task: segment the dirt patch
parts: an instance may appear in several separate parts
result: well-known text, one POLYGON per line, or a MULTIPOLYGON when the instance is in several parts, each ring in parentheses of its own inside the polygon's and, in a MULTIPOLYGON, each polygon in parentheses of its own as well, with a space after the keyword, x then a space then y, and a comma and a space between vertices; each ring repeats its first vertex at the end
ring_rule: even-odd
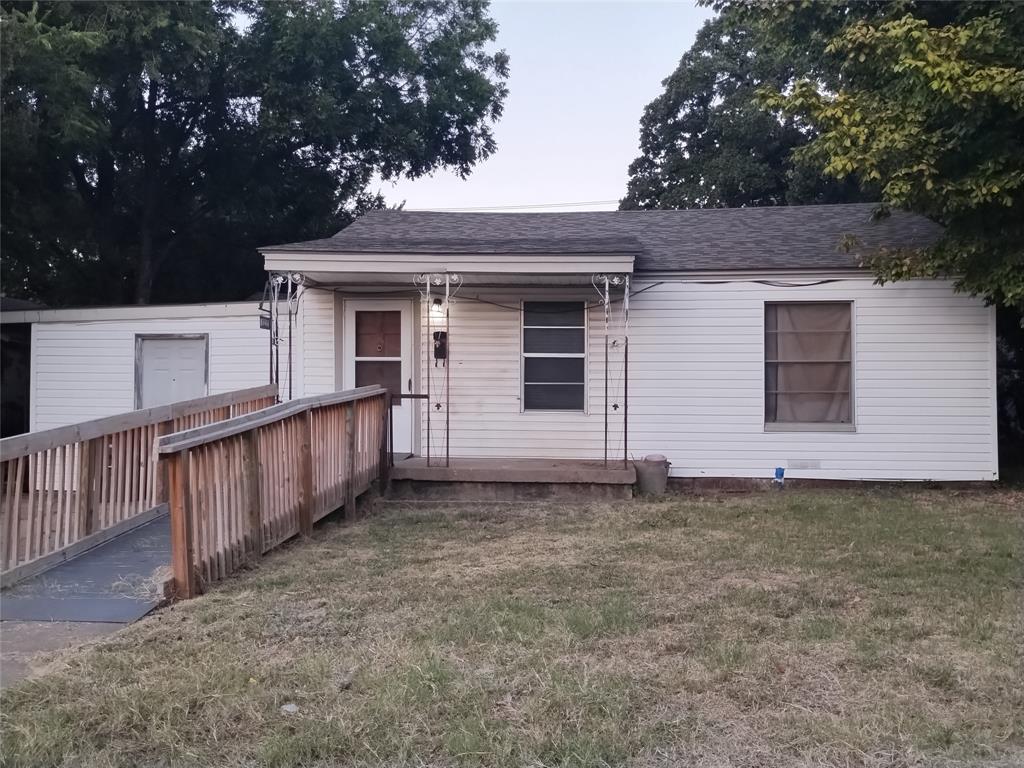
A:
POLYGON ((120 630, 125 625, 108 623, 0 621, 0 687, 6 687, 26 678, 36 677, 60 670, 65 666, 68 653, 120 630))

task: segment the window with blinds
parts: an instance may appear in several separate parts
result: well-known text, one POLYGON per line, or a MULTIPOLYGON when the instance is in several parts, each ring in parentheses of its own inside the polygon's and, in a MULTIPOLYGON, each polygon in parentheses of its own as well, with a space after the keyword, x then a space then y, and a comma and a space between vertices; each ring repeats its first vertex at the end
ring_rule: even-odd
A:
POLYGON ((794 303, 766 303, 765 308, 765 422, 778 424, 851 424, 853 412, 852 399, 852 363, 851 306, 849 302, 794 303))
POLYGON ((580 411, 585 410, 586 342, 586 315, 584 302, 524 302, 522 332, 523 410, 580 411))

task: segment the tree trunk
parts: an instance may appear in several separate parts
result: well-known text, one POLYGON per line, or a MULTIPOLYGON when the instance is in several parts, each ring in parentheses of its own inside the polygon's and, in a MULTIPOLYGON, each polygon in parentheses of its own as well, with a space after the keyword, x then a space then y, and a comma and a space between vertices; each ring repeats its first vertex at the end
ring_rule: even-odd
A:
POLYGON ((134 303, 140 305, 149 304, 152 298, 152 292, 155 274, 153 250, 152 221, 152 214, 148 211, 149 205, 144 201, 144 209, 140 224, 140 247, 137 267, 134 303))
POLYGON ((151 301, 156 271, 154 248, 154 230, 157 211, 159 175, 159 157, 157 149, 157 133, 156 106, 159 87, 157 82, 150 80, 148 84, 148 93, 143 106, 143 180, 142 208, 139 223, 139 251, 136 269, 136 282, 133 303, 141 305, 147 304, 151 301))

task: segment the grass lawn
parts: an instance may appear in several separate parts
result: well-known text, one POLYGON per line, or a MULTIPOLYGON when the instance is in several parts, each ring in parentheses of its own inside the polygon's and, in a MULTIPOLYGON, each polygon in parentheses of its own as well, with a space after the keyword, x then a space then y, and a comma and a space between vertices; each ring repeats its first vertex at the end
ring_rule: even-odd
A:
POLYGON ((330 524, 200 598, 165 610, 89 648, 66 653, 44 674, 3 693, 1 758, 6 765, 497 765, 788 766, 1020 765, 1024 758, 1024 696, 1021 673, 1024 493, 906 490, 786 491, 604 505, 415 506, 384 502, 373 517, 351 525, 330 524))

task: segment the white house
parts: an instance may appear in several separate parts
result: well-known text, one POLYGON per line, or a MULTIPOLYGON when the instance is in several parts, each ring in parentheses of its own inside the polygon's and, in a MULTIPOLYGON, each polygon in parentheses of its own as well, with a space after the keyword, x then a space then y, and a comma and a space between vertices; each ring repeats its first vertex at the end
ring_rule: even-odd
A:
MULTIPOLYGON (((394 452, 450 457, 622 459, 660 452, 671 460, 671 474, 680 477, 770 477, 777 466, 796 478, 973 481, 998 478, 994 309, 938 280, 879 285, 858 264, 865 249, 919 246, 932 242, 940 230, 926 219, 902 212, 874 221, 871 204, 767 208, 542 214, 379 212, 367 214, 333 238, 262 248, 267 271, 299 286, 291 369, 296 397, 377 382, 404 396, 394 408, 394 452)), ((145 338, 207 336, 208 392, 267 382, 269 333, 259 327, 255 303, 202 308, 81 310, 78 315, 5 313, 2 321, 32 321, 32 429, 39 429, 147 402, 145 338)))

